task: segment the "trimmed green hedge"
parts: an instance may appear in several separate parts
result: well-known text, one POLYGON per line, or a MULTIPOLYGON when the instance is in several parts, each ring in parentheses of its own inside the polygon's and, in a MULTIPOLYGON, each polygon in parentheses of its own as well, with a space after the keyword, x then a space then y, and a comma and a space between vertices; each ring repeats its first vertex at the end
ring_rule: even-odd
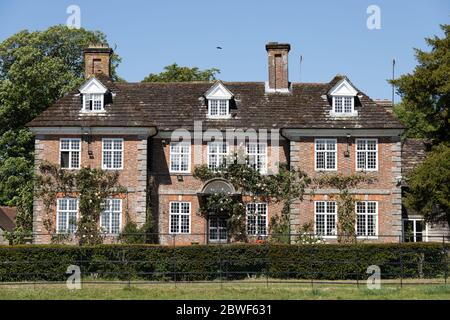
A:
POLYGON ((240 279, 253 275, 257 275, 283 279, 327 279, 331 280, 352 279, 367 279, 366 269, 369 265, 379 265, 383 279, 396 278, 442 277, 447 274, 447 255, 449 247, 445 248, 440 244, 410 244, 370 244, 348 245, 327 244, 313 245, 260 245, 242 244, 220 245, 198 245, 178 247, 147 245, 104 245, 92 247, 62 246, 49 245, 39 246, 16 246, 0 247, 0 282, 13 281, 64 281, 69 277, 65 273, 69 265, 79 265, 84 276, 97 277, 105 279, 184 280, 240 279))

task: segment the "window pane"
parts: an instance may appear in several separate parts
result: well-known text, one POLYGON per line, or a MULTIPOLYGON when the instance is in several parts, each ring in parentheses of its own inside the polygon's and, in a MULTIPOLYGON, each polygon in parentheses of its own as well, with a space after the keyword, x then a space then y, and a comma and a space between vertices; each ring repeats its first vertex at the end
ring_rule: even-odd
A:
POLYGON ((327 223, 326 234, 329 235, 335 235, 336 233, 336 217, 333 213, 333 215, 329 214, 328 216, 327 214, 327 223))
POLYGON ((103 164, 105 168, 112 168, 112 152, 110 151, 104 151, 103 156, 103 164))
POLYGON ((315 147, 316 151, 315 155, 316 161, 316 169, 319 170, 323 169, 324 170, 334 170, 336 166, 336 141, 331 139, 319 139, 315 141, 315 147))
POLYGON ((116 211, 112 213, 111 224, 111 228, 110 233, 117 234, 119 233, 120 229, 120 211, 116 211))
POLYGON ((344 97, 344 112, 347 113, 351 113, 352 111, 352 100, 355 98, 351 97, 344 97))
POLYGON ((71 154, 71 168, 79 168, 79 152, 77 151, 72 151, 71 154))
POLYGON ((227 109, 227 101, 225 100, 220 100, 220 104, 219 113, 221 116, 224 116, 228 114, 227 109))
POLYGON ((334 202, 327 202, 327 212, 330 213, 334 213, 332 214, 336 213, 336 203, 334 202))
POLYGON ((324 152, 320 152, 316 154, 316 168, 319 169, 325 169, 325 154, 324 152))
POLYGON ((357 152, 357 168, 360 169, 365 169, 366 157, 365 158, 366 154, 363 152, 357 152))
POLYGON ((61 150, 69 150, 70 148, 70 140, 62 139, 61 142, 61 150))
POLYGON ((357 236, 377 236, 377 202, 370 201, 366 202, 361 201, 356 203, 357 223, 357 236))
POLYGON ((172 202, 171 205, 171 213, 175 214, 179 213, 179 205, 181 205, 177 202, 172 202))
POLYGON ((181 215, 181 228, 180 232, 183 233, 189 233, 189 215, 181 215))
POLYGON ((171 223, 171 227, 170 229, 171 233, 178 233, 179 231, 179 215, 171 215, 170 218, 171 223))
POLYGON ((103 149, 106 150, 112 150, 112 140, 106 139, 104 140, 103 141, 103 149))
POLYGON ((357 215, 357 235, 360 236, 366 235, 366 224, 365 215, 357 215))
POLYGON ((190 207, 191 207, 189 202, 172 202, 170 205, 170 233, 179 233, 190 234, 190 207))
POLYGON ((326 142, 326 146, 327 150, 332 151, 334 151, 336 146, 336 144, 334 140, 327 140, 326 142))
POLYGON ((325 144, 324 140, 317 140, 316 143, 316 150, 325 150, 325 144))
POLYGON ((104 232, 109 233, 110 231, 110 227, 109 229, 110 223, 109 219, 110 217, 108 212, 102 212, 101 217, 101 221, 100 219, 101 225, 101 226, 104 232))
POLYGON ((61 168, 69 168, 69 157, 70 153, 68 151, 64 151, 62 152, 61 153, 61 168))
POLYGON ((122 150, 122 146, 123 142, 120 138, 120 141, 119 139, 115 139, 114 141, 113 139, 113 148, 116 150, 122 150))
POLYGON ((357 140, 357 150, 365 150, 366 148, 365 140, 357 140))
POLYGON ((316 234, 324 236, 332 236, 336 235, 336 203, 328 201, 320 201, 315 203, 315 220, 316 234))
POLYGON ((342 97, 334 97, 335 107, 335 111, 336 113, 340 113, 344 110, 342 108, 343 102, 343 101, 342 97))
POLYGON ((326 157, 327 155, 326 164, 326 169, 334 169, 335 167, 335 153, 333 152, 327 152, 326 157))
POLYGON ((113 168, 118 169, 122 167, 122 152, 120 151, 114 151, 113 158, 113 168))
POLYGON ((367 168, 370 169, 376 169, 377 165, 377 160, 376 162, 377 155, 376 157, 376 152, 367 152, 367 168))
POLYGON ((368 215, 367 218, 367 235, 370 236, 375 236, 376 234, 376 216, 374 215, 368 215))
POLYGON ((266 159, 266 155, 267 145, 264 143, 248 143, 246 148, 247 150, 248 164, 250 167, 263 173, 266 171, 267 162, 266 159))
POLYGON ((178 172, 189 172, 190 145, 187 143, 172 143, 171 146, 170 158, 171 160, 171 171, 178 172))
POLYGON ((66 231, 67 217, 67 213, 65 212, 59 212, 58 215, 58 222, 57 231, 60 232, 64 232, 66 231))
POLYGON ((210 103, 210 114, 211 116, 215 116, 218 115, 218 100, 211 100, 210 103))
POLYGON ((190 203, 184 202, 182 203, 181 204, 181 213, 185 214, 189 214, 190 212, 190 203))
POLYGON ((76 139, 72 139, 71 142, 71 150, 75 151, 79 151, 80 149, 80 140, 76 139))
POLYGON ((325 233, 325 218, 324 220, 325 215, 321 214, 317 214, 319 215, 316 215, 316 233, 319 235, 324 235, 325 233))
POLYGON ((247 233, 250 235, 255 235, 256 233, 256 216, 253 215, 249 213, 247 215, 247 233))
POLYGON ((377 148, 377 144, 376 140, 368 140, 367 143, 367 150, 376 150, 377 148))

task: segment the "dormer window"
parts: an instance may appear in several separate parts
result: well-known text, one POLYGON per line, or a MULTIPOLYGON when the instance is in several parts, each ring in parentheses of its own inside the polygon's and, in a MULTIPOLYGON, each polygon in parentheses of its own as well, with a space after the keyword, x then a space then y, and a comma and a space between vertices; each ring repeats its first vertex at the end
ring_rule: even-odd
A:
POLYGON ((213 99, 208 101, 208 116, 210 117, 219 118, 224 117, 228 117, 230 113, 229 112, 229 100, 219 99, 213 99))
POLYGON ((233 98, 233 94, 229 91, 221 81, 217 81, 204 95, 208 103, 207 117, 215 119, 220 118, 229 118, 231 114, 230 113, 230 102, 233 98))
POLYGON ((355 109, 355 103, 358 92, 348 80, 346 77, 343 77, 328 93, 332 100, 332 106, 330 114, 332 116, 342 116, 347 117, 356 116, 359 114, 355 109))
POLYGON ((87 113, 92 113, 105 112, 105 95, 108 90, 99 80, 94 77, 85 82, 79 90, 82 97, 82 104, 81 111, 87 113))
POLYGON ((354 97, 350 96, 334 96, 333 99, 333 112, 337 114, 352 114, 354 111, 354 97))
POLYGON ((87 111, 103 111, 104 109, 104 95, 102 94, 97 94, 89 93, 84 95, 84 110, 87 111))

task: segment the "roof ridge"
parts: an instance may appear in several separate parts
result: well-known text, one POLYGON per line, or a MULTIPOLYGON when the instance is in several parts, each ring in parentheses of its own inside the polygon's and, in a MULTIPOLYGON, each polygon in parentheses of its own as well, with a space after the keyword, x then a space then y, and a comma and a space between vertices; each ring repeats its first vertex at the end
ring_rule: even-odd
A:
POLYGON ((123 85, 165 85, 172 84, 181 85, 202 84, 209 84, 213 85, 218 81, 219 81, 225 84, 263 84, 266 82, 262 81, 229 81, 219 80, 215 80, 213 81, 186 81, 178 82, 174 81, 166 82, 126 82, 116 83, 114 84, 123 85))

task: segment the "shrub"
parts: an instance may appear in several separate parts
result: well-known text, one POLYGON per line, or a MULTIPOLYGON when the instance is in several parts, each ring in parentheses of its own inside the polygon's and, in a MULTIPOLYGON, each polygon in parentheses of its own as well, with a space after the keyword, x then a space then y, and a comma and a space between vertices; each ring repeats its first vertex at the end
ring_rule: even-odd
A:
POLYGON ((184 280, 183 281, 226 279, 230 280, 241 279, 251 276, 264 276, 283 279, 327 279, 332 280, 355 279, 367 279, 366 269, 369 265, 378 265, 381 269, 382 279, 395 278, 440 277, 446 273, 447 263, 446 256, 449 246, 445 248, 440 244, 370 244, 348 245, 336 244, 296 245, 268 244, 262 245, 246 244, 185 246, 175 247, 152 245, 120 245, 76 246, 51 245, 35 246, 18 246, 0 247, 0 281, 64 281, 69 277, 65 273, 68 266, 72 264, 80 266, 83 276, 90 277, 94 274, 103 279, 184 280))

